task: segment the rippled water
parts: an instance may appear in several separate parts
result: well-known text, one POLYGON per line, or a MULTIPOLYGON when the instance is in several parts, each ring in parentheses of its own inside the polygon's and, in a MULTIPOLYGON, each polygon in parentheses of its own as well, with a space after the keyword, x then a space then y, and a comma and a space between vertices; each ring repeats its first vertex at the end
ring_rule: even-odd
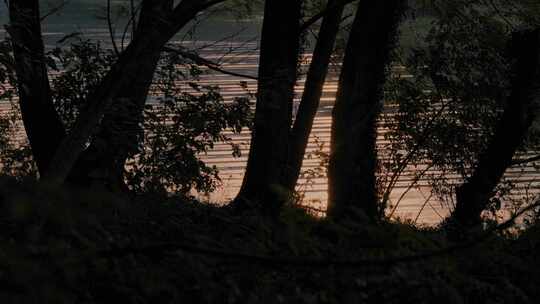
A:
MULTIPOLYGON (((257 38, 261 24, 260 20, 234 22, 221 17, 199 24, 193 36, 186 35, 186 31, 180 33, 174 40, 182 40, 186 46, 210 45, 202 50, 203 57, 210 59, 219 59, 224 61, 223 68, 239 73, 256 75, 258 63, 258 43, 257 38)), ((102 1, 73 0, 64 9, 61 14, 53 15, 47 18, 43 25, 44 38, 47 46, 50 47, 67 34, 80 31, 87 38, 100 40, 109 45, 110 41, 106 21, 95 17, 103 14, 102 1)), ((418 185, 409 189, 412 179, 412 172, 415 168, 410 168, 411 172, 405 173, 398 183, 391 196, 391 203, 395 203, 402 198, 395 215, 413 219, 417 217, 419 223, 436 224, 448 213, 448 209, 430 195, 431 190, 426 181, 420 181, 418 185)), ((203 160, 219 169, 223 184, 221 188, 206 198, 212 201, 226 201, 235 196, 243 177, 249 145, 250 135, 247 130, 241 134, 231 136, 242 148, 242 157, 232 158, 230 145, 217 143, 214 149, 207 154, 200 156, 203 160)), ((308 148, 308 153, 316 150, 318 144, 324 143, 324 151, 328 151, 328 144, 330 135, 331 111, 337 85, 335 79, 326 84, 320 109, 317 116, 308 148)), ((245 91, 239 86, 240 81, 246 81, 251 92, 256 90, 256 81, 229 76, 210 73, 202 76, 201 82, 219 85, 226 102, 245 91)), ((301 179, 299 188, 305 193, 305 203, 318 209, 324 209, 326 204, 326 177, 312 179, 307 187, 305 179, 301 179)), ((538 184, 538 172, 530 171, 510 173, 527 183, 538 184)), ((304 170, 315 169, 318 165, 318 159, 305 159, 304 170)), ((7 23, 7 12, 3 3, 0 6, 0 23, 7 23)), ((122 26, 118 25, 116 41, 121 44, 122 26)), ((298 97, 302 92, 302 79, 296 89, 298 97)), ((4 30, 0 28, 0 36, 4 34, 4 30)), ((120 19, 117 24, 123 24, 120 19)))

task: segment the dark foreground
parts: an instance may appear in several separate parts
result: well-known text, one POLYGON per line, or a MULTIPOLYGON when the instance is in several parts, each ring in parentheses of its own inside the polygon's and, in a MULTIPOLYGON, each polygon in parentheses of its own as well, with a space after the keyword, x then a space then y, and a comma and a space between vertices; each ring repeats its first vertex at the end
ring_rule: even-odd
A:
POLYGON ((126 199, 97 191, 73 191, 57 190, 3 178, 0 182, 0 303, 416 303, 535 303, 540 296, 540 228, 534 226, 517 238, 493 234, 479 242, 451 243, 446 241, 444 233, 435 229, 419 229, 403 224, 385 224, 378 227, 353 223, 339 225, 323 220, 314 219, 293 208, 285 209, 278 220, 270 220, 253 214, 233 215, 226 209, 155 196, 126 199))

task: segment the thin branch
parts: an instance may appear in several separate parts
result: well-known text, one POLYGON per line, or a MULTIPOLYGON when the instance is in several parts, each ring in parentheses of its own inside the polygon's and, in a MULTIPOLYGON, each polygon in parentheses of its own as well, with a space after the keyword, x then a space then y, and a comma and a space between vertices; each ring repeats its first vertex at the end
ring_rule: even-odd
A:
POLYGON ((139 54, 165 45, 174 35, 194 18, 199 12, 225 0, 206 1, 201 4, 199 0, 183 0, 175 8, 173 14, 158 26, 159 32, 152 36, 142 40, 136 45, 130 44, 132 52, 127 54, 123 52, 116 63, 109 71, 97 87, 88 95, 88 105, 79 115, 73 126, 69 135, 62 140, 55 152, 48 170, 43 175, 41 180, 52 185, 58 185, 63 184, 80 155, 84 150, 92 134, 96 130, 107 111, 114 101, 116 96, 132 75, 124 76, 125 69, 136 71, 136 64, 139 54))
POLYGON ((132 40, 135 35, 136 27, 137 25, 136 20, 136 16, 138 8, 135 8, 134 0, 130 0, 130 11, 131 15, 130 20, 132 24, 132 40))
POLYGON ((538 155, 536 156, 524 159, 517 159, 513 161, 512 161, 511 165, 520 165, 529 163, 537 161, 540 161, 540 155, 538 155))
MULTIPOLYGON (((415 145, 408 153, 403 159, 396 170, 393 174, 383 194, 383 198, 382 205, 386 205, 391 192, 398 180, 402 173, 418 151, 421 149, 423 144, 428 140, 428 136, 430 135, 431 129, 437 118, 442 115, 447 105, 443 103, 441 107, 437 113, 431 119, 428 123, 426 127, 423 131, 420 139, 415 145)), ((439 98, 442 102, 443 99, 440 95, 439 98)))
POLYGON ((201 12, 213 6, 224 2, 228 0, 208 0, 204 1, 198 0, 185 0, 180 2, 174 10, 172 16, 172 20, 183 19, 185 18, 185 12, 188 11, 192 12, 193 11, 197 12, 201 12))
POLYGON ((114 31, 112 23, 111 14, 111 0, 107 0, 107 8, 106 6, 107 14, 107 23, 110 37, 114 51, 116 55, 116 56, 120 56, 120 52, 116 43, 114 35, 114 31))
POLYGON ((493 0, 488 0, 488 5, 492 7, 495 12, 507 25, 511 30, 515 31, 516 29, 516 28, 513 23, 509 20, 508 19, 502 11, 493 0))
POLYGON ((418 220, 419 219, 421 214, 425 208, 429 203, 432 197, 433 197, 433 193, 429 193, 431 194, 425 200, 416 217, 415 216, 414 224, 416 224, 418 220))
POLYGON ((432 205, 431 201, 428 200, 428 204, 434 213, 438 215, 441 220, 443 220, 446 218, 442 216, 436 208, 432 205))
MULTIPOLYGON (((51 9, 51 10, 41 17, 40 16, 40 20, 42 23, 45 19, 61 10, 62 9, 68 4, 70 3, 70 0, 67 0, 63 1, 58 5, 52 8, 51 9)), ((4 0, 6 1, 8 0, 4 0)))
POLYGON ((217 63, 204 58, 195 53, 169 47, 163 47, 164 51, 170 52, 178 54, 187 59, 191 60, 198 65, 204 66, 210 69, 220 73, 238 77, 246 78, 249 79, 258 80, 258 78, 254 76, 238 73, 226 70, 220 67, 221 66, 217 63))
MULTIPOLYGON (((129 27, 131 26, 131 40, 133 40, 135 36, 136 26, 136 16, 137 12, 141 9, 142 3, 141 3, 135 7, 131 7, 130 9, 132 10, 131 13, 130 18, 126 24, 124 28, 121 40, 121 46, 122 50, 124 50, 125 40, 127 36, 127 32, 129 31, 129 27)), ((133 0, 131 0, 131 5, 133 5, 133 0)))
POLYGON ((343 6, 351 3, 357 0, 342 0, 340 1, 336 1, 336 3, 332 6, 326 7, 325 9, 311 17, 303 23, 300 27, 301 32, 303 32, 321 19, 331 11, 341 6, 343 6))
POLYGON ((425 173, 433 167, 433 165, 429 165, 423 170, 418 174, 415 177, 408 187, 400 196, 398 200, 394 206, 388 217, 392 217, 395 212, 403 199, 405 196, 407 194, 416 186, 418 182, 425 174, 425 173))

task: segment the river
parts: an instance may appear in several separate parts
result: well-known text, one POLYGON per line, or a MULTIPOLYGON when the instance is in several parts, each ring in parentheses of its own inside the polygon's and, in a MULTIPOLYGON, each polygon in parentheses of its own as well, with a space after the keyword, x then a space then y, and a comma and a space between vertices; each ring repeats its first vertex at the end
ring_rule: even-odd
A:
MULTIPOLYGON (((256 75, 258 63, 258 36, 262 21, 256 18, 239 22, 229 17, 219 16, 199 24, 193 33, 186 31, 178 34, 175 40, 180 41, 187 47, 207 46, 201 50, 201 55, 209 60, 220 58, 224 63, 223 68, 239 73, 256 75)), ((73 0, 63 8, 60 14, 54 14, 48 17, 43 24, 44 39, 47 47, 52 47, 67 34, 75 32, 82 33, 83 37, 99 40, 110 46, 110 39, 106 20, 95 17, 103 14, 103 6, 106 2, 96 4, 96 1, 73 0)), ((448 208, 431 195, 431 189, 425 179, 419 181, 412 187, 414 168, 410 168, 401 177, 391 195, 390 204, 400 201, 395 215, 403 218, 416 219, 418 223, 432 225, 437 223, 448 214, 448 208)), ((222 186, 215 192, 201 198, 213 202, 225 202, 235 196, 243 177, 249 146, 250 135, 248 130, 239 134, 230 134, 234 142, 242 147, 242 157, 232 157, 230 145, 221 143, 217 143, 213 150, 199 157, 210 165, 215 165, 220 171, 222 186)), ((308 153, 316 151, 321 143, 324 151, 328 152, 328 144, 330 136, 331 110, 337 87, 335 79, 327 81, 308 147, 308 153)), ((255 80, 213 73, 209 73, 201 76, 201 82, 220 86, 226 103, 244 92, 240 85, 240 81, 246 81, 251 92, 257 91, 255 80)), ((314 208, 324 210, 326 205, 326 177, 317 177, 309 179, 300 179, 299 190, 305 195, 304 204, 314 208)), ((319 168, 319 160, 311 157, 304 160, 303 170, 312 170, 319 168)), ((7 20, 7 12, 3 3, 0 6, 0 23, 5 24, 7 20)), ((118 25, 115 39, 120 46, 122 39, 123 26, 118 25)), ((299 97, 302 92, 302 79, 300 79, 296 91, 299 97)), ((525 174, 525 180, 531 180, 531 175, 525 174)), ((379 134, 379 142, 383 141, 382 134, 379 134)), ((0 35, 5 34, 4 30, 0 30, 0 35)))

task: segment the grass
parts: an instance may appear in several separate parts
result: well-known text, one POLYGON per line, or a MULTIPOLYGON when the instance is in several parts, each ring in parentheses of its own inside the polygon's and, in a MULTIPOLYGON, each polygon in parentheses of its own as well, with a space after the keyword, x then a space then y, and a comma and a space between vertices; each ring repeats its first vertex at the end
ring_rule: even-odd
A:
POLYGON ((0 178, 0 187, 0 296, 1 303, 332 303, 532 303, 540 294, 537 288, 540 276, 539 258, 540 230, 535 225, 518 237, 493 236, 488 241, 447 254, 400 263, 380 263, 396 257, 415 255, 452 246, 442 231, 432 228, 420 228, 403 223, 385 223, 376 227, 367 223, 345 222, 339 224, 306 215, 302 210, 291 207, 285 208, 278 219, 266 218, 255 213, 235 215, 226 208, 219 208, 181 199, 152 196, 128 198, 97 190, 72 190, 47 188, 30 181, 21 183, 9 178, 0 178))

